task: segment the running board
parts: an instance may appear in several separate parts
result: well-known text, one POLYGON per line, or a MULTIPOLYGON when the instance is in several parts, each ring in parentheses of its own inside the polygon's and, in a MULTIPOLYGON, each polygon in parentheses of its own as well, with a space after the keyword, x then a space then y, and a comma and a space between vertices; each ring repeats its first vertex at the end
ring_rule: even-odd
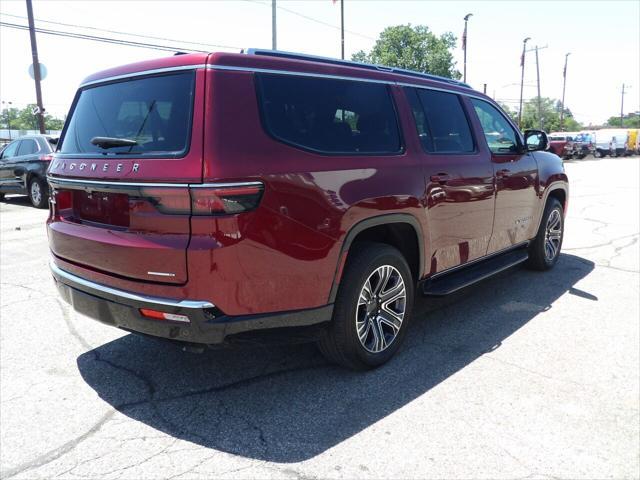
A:
POLYGON ((452 272, 424 282, 422 288, 424 296, 445 296, 496 274, 526 261, 528 258, 528 249, 519 249, 498 255, 452 272))

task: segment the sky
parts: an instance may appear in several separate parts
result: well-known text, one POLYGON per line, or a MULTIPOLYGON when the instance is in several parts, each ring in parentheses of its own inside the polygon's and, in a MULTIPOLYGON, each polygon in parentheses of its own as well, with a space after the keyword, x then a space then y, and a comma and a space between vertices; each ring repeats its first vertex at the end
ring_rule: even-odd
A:
MULTIPOLYGON (((379 34, 387 26, 411 23, 427 25, 435 34, 452 31, 459 39, 455 54, 458 69, 462 71, 462 51, 460 46, 465 14, 472 13, 468 29, 467 81, 480 92, 487 83, 487 95, 517 108, 520 88, 520 58, 523 38, 531 37, 527 47, 547 47, 538 51, 542 97, 562 98, 564 56, 569 51, 565 103, 579 121, 585 124, 599 124, 620 113, 622 83, 627 84, 624 113, 640 110, 640 0, 616 1, 517 1, 345 0, 345 49, 347 58, 359 50, 370 50, 379 34)), ((33 0, 36 27, 105 36, 150 43, 189 46, 183 42, 203 42, 208 45, 191 47, 212 51, 237 51, 246 47, 271 48, 271 0, 214 0, 78 1, 33 0), (95 30, 102 29, 159 37, 167 40, 144 39, 95 30), (51 24, 44 21, 79 25, 74 27, 51 24)), ((77 86, 89 74, 118 65, 170 55, 169 52, 37 34, 40 61, 47 67, 47 76, 42 83, 44 105, 48 113, 61 117, 66 114, 77 86)), ((277 0, 277 36, 279 49, 332 57, 340 57, 340 5, 330 0, 277 0)), ((28 32, 0 26, 0 101, 19 107, 35 102, 35 86, 28 74, 31 56, 28 32)), ((26 4, 24 0, 0 0, 0 20, 26 25, 26 4)), ((526 56, 524 98, 536 96, 535 53, 530 51, 526 56)))

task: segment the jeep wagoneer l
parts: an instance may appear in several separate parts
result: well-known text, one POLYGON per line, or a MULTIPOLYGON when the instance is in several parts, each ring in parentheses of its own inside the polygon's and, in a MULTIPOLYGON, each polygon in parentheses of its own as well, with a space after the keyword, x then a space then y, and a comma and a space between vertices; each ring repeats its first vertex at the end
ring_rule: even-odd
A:
POLYGON ((404 70, 273 51, 250 50, 240 54, 222 53, 181 55, 114 68, 88 77, 78 90, 48 174, 51 191, 51 208, 48 226, 52 271, 61 295, 81 313, 126 330, 193 344, 216 344, 253 330, 316 326, 319 348, 330 360, 357 370, 384 364, 397 350, 407 332, 415 294, 445 295, 521 262, 540 271, 553 267, 560 253, 569 186, 561 159, 546 150, 548 142, 543 131, 520 132, 492 99, 457 81, 404 70))

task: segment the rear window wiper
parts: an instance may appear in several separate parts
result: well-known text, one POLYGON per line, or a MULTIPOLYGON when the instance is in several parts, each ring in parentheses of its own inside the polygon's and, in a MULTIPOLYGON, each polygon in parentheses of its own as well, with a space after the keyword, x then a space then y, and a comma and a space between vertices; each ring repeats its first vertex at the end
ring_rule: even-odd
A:
POLYGON ((117 147, 132 147, 138 144, 138 142, 134 140, 125 138, 109 137, 100 137, 96 136, 89 141, 94 145, 98 146, 104 149, 112 148, 117 147))

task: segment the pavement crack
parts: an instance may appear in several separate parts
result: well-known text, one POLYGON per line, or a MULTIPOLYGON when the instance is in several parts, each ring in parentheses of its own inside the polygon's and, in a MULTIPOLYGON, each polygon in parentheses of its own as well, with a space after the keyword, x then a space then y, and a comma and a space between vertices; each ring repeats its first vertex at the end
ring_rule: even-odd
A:
POLYGON ((5 480, 12 477, 30 470, 41 467, 54 461, 76 448, 80 444, 89 438, 101 429, 104 424, 114 415, 115 411, 112 409, 106 413, 88 430, 82 434, 60 446, 45 453, 32 460, 28 461, 9 469, 0 472, 0 478, 5 480))
POLYGON ((635 237, 637 238, 640 233, 633 233, 633 234, 617 237, 606 242, 587 246, 567 248, 563 247, 561 251, 568 251, 585 250, 599 248, 609 246, 613 246, 613 243, 620 240, 624 240, 630 238, 635 237))
POLYGON ((56 301, 60 309, 61 314, 69 332, 80 344, 87 352, 95 348, 87 342, 76 329, 72 323, 69 311, 70 311, 69 306, 63 302, 60 298, 56 298, 56 301))

